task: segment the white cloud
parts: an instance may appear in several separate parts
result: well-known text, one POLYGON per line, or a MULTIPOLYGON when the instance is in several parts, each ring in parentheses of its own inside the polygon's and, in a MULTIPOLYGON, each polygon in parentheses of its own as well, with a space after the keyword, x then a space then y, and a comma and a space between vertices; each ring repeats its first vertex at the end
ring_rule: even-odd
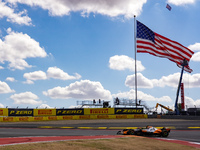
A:
POLYGON ((65 80, 69 80, 80 79, 81 77, 82 76, 77 73, 75 73, 75 76, 73 76, 67 75, 69 74, 65 72, 59 68, 55 67, 49 67, 46 74, 45 72, 44 72, 40 70, 41 71, 38 71, 27 73, 24 74, 23 77, 26 78, 25 84, 34 84, 33 80, 34 81, 39 80, 44 80, 52 78, 55 79, 65 80))
POLYGON ((42 101, 38 101, 38 99, 39 99, 37 95, 36 95, 31 92, 25 92, 23 93, 15 94, 9 97, 14 100, 14 104, 24 104, 37 105, 42 103, 42 101))
MULTIPOLYGON (((180 77, 180 73, 175 73, 167 76, 163 76, 159 79, 149 79, 145 77, 140 73, 137 73, 137 82, 138 88, 145 88, 162 87, 168 86, 170 87, 177 88, 178 86, 179 81, 180 77)), ((182 82, 184 83, 186 89, 187 88, 195 88, 200 87, 200 74, 192 74, 184 73, 183 76, 182 82)), ((125 85, 131 88, 135 87, 135 75, 130 75, 126 77, 125 85)))
POLYGON ((187 46, 189 47, 188 48, 194 51, 198 51, 194 53, 191 59, 193 61, 200 61, 200 43, 196 43, 192 45, 187 46))
POLYGON ((195 107, 200 108, 200 99, 194 100, 192 98, 185 96, 185 107, 188 108, 194 108, 195 107))
POLYGON ((3 82, 0 81, 0 94, 5 93, 11 93, 16 91, 10 89, 9 85, 7 83, 3 82))
POLYGON ((200 99, 199 99, 195 101, 195 106, 199 108, 200 108, 200 99))
POLYGON ((189 74, 184 74, 183 77, 183 81, 185 85, 186 88, 195 88, 200 87, 200 73, 196 74, 191 74, 193 75, 189 74))
MULTIPOLYGON (((180 73, 173 73, 175 74, 171 74, 167 76, 162 76, 161 79, 155 79, 151 80, 154 86, 163 87, 167 86, 172 87, 178 87, 178 85, 180 77, 180 73)), ((184 75, 183 76, 184 78, 184 75)))
MULTIPOLYGON (((141 91, 137 91, 138 100, 148 101, 151 102, 149 101, 154 102, 172 102, 171 98, 169 96, 165 96, 158 98, 155 97, 151 95, 144 93, 141 91)), ((135 90, 131 89, 130 91, 126 92, 120 92, 116 94, 111 95, 114 97, 118 97, 119 99, 122 98, 131 99, 135 99, 135 90)))
MULTIPOLYGON (((137 73, 137 82, 138 88, 153 88, 153 85, 152 80, 150 80, 145 77, 140 73, 137 73)), ((135 75, 130 75, 128 76, 127 77, 125 83, 125 85, 131 88, 135 87, 135 75)))
POLYGON ((0 69, 4 69, 4 67, 0 66, 0 69))
MULTIPOLYGON (((135 60, 127 56, 123 55, 117 55, 110 57, 109 64, 110 69, 117 70, 125 70, 127 69, 131 71, 135 71, 135 60)), ((142 64, 140 60, 139 62, 137 59, 137 71, 143 71, 145 68, 142 64)))
POLYGON ((200 51, 200 43, 196 43, 192 45, 189 45, 188 48, 193 51, 200 51))
POLYGON ((2 2, 2 0, 0 0, 0 18, 2 18, 6 17, 8 22, 15 23, 22 25, 32 25, 31 20, 32 22, 31 17, 30 19, 27 15, 27 11, 25 10, 22 11, 18 13, 15 13, 14 9, 10 8, 12 7, 7 6, 5 2, 2 2))
POLYGON ((54 16, 58 16, 69 15, 71 11, 72 12, 81 12, 81 15, 84 17, 88 16, 91 13, 104 15, 112 17, 116 17, 122 15, 126 17, 127 18, 131 18, 135 15, 137 15, 137 16, 141 14, 143 5, 148 1, 146 0, 96 0, 41 0, 5 0, 8 2, 13 4, 20 3, 25 4, 31 6, 31 7, 36 6, 40 7, 45 10, 48 10, 50 15, 54 16))
POLYGON ((15 82, 16 81, 15 78, 11 77, 8 77, 7 76, 6 81, 15 82))
POLYGON ((26 84, 33 84, 35 83, 31 80, 27 80, 22 83, 26 84))
POLYGON ((197 53, 194 53, 191 59, 192 61, 196 61, 200 62, 200 52, 195 52, 197 53))
POLYGON ((46 80, 47 78, 46 73, 42 71, 36 71, 34 72, 26 73, 22 76, 28 80, 46 80))
POLYGON ((8 31, 8 35, 3 38, 4 40, 3 42, 0 38, 0 54, 1 52, 0 58, 0 62, 3 63, 6 61, 9 62, 9 68, 14 69, 18 69, 22 70, 28 67, 32 67, 24 60, 28 58, 42 57, 46 57, 47 55, 44 49, 40 47, 39 42, 36 41, 26 34, 15 32, 8 28, 7 33, 8 31))
POLYGON ((4 105, 0 103, 0 108, 4 108, 4 105))
POLYGON ((168 0, 167 2, 171 4, 173 4, 179 6, 180 5, 193 4, 197 1, 195 0, 168 0))
POLYGON ((44 104, 42 104, 38 107, 41 108, 54 108, 49 106, 50 105, 44 104))
MULTIPOLYGON (((177 88, 178 86, 179 81, 180 77, 180 73, 174 73, 174 74, 167 76, 163 76, 161 79, 157 80, 153 80, 153 84, 156 86, 162 87, 166 86, 173 87, 177 88)), ((182 82, 184 83, 186 89, 187 88, 195 88, 200 87, 200 74, 192 74, 184 73, 183 76, 182 82)))
POLYGON ((47 90, 49 91, 44 91, 43 94, 50 97, 54 99, 67 99, 71 98, 88 100, 95 99, 107 99, 105 100, 111 99, 111 95, 110 91, 104 89, 100 82, 96 82, 87 80, 83 80, 70 84, 69 86, 63 87, 56 87, 52 89, 47 90))
POLYGON ((78 105, 76 106, 72 105, 68 107, 71 108, 90 108, 90 106, 86 106, 78 105))
POLYGON ((81 77, 81 75, 80 75, 76 73, 75 72, 75 76, 70 76, 70 75, 59 68, 55 67, 49 67, 47 71, 47 74, 48 78, 51 78, 63 80, 69 80, 80 79, 81 77))

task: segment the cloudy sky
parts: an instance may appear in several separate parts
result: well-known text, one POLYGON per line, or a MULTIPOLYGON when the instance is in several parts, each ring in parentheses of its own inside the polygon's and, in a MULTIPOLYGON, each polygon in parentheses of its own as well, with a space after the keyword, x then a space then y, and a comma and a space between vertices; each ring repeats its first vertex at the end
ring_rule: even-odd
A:
MULTIPOLYGON (((192 57, 189 65, 194 70, 191 74, 184 72, 183 80, 185 88, 185 98, 187 107, 200 107, 200 40, 199 19, 200 1, 196 0, 153 0, 155 1, 146 0, 68 0, 0 0, 0 107, 19 108, 30 107, 28 108, 43 107, 72 107, 77 105, 77 101, 97 99, 110 100, 112 106, 113 98, 115 97, 131 99, 135 99, 134 46, 134 15, 136 15, 138 20, 147 26, 155 32, 180 43, 195 52, 192 57), (170 12, 166 7, 167 3, 173 8, 170 12)), ((169 61, 168 59, 156 57, 149 54, 138 53, 137 56, 138 99, 145 101, 149 107, 155 107, 156 103, 160 103, 167 106, 173 107, 175 101, 177 88, 181 70, 175 63, 169 61)))

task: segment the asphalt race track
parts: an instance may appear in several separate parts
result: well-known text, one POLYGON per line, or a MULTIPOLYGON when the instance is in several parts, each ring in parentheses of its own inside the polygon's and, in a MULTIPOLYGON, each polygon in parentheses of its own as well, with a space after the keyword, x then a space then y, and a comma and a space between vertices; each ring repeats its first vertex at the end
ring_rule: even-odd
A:
MULTIPOLYGON (((116 135, 116 134, 118 130, 106 130, 102 129, 98 130, 90 129, 40 129, 28 128, 24 129, 18 128, 0 128, 0 136, 1 138, 10 137, 21 137, 40 136, 82 136, 101 135, 116 135)), ((193 142, 197 142, 200 143, 200 130, 192 130, 194 131, 186 130, 172 130, 169 136, 168 135, 168 139, 175 139, 193 142)))
POLYGON ((166 119, 121 119, 115 120, 110 119, 106 120, 72 120, 58 121, 36 122, 26 122, 20 123, 22 122, 12 123, 8 122, 6 123, 0 122, 0 138, 11 137, 15 137, 48 136, 75 136, 108 135, 116 135, 117 131, 124 128, 129 127, 143 127, 149 125, 156 127, 160 127, 167 126, 172 128, 172 129, 167 139, 175 139, 180 140, 200 143, 200 120, 180 120, 176 119, 172 120, 166 119))

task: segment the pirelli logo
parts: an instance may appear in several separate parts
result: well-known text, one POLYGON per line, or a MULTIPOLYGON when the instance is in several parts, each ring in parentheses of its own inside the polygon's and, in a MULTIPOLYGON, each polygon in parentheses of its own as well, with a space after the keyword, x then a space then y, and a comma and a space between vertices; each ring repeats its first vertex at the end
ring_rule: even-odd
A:
POLYGON ((109 116, 107 115, 97 115, 97 119, 109 119, 109 116))
POLYGON ((108 114, 108 109, 90 109, 90 114, 108 114))
POLYGON ((0 109, 0 115, 3 115, 3 109, 0 109))
POLYGON ((12 121, 15 119, 12 117, 3 117, 3 121, 9 121, 7 122, 12 121))
POLYGON ((90 119, 90 115, 85 116, 84 114, 83 116, 79 116, 79 119, 90 119))
POLYGON ((8 115, 11 116, 33 116, 33 109, 8 109, 8 115))
POLYGON ((49 116, 48 119, 51 120, 57 120, 57 116, 49 116))
POLYGON ((115 108, 115 114, 143 114, 143 108, 115 108))
POLYGON ((29 117, 19 117, 19 121, 28 121, 29 119, 29 117))
POLYGON ((56 115, 84 115, 84 109, 57 109, 56 111, 56 115))
POLYGON ((50 109, 41 109, 43 110, 38 110, 38 115, 52 115, 52 110, 50 109))
POLYGON ((34 117, 34 121, 42 121, 43 119, 43 117, 34 117))
POLYGON ((73 116, 63 116, 64 121, 66 118, 66 120, 69 119, 73 119, 73 116))

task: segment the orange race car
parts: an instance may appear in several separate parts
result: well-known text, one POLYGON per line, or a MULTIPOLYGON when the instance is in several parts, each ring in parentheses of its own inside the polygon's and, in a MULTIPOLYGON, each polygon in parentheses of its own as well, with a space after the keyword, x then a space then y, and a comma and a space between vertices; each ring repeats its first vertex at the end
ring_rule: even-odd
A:
POLYGON ((152 135, 166 137, 169 135, 171 129, 169 128, 164 127, 160 129, 150 126, 145 126, 147 127, 139 127, 136 129, 125 129, 122 131, 118 131, 117 134, 130 135, 141 135, 139 136, 146 135, 152 135))

